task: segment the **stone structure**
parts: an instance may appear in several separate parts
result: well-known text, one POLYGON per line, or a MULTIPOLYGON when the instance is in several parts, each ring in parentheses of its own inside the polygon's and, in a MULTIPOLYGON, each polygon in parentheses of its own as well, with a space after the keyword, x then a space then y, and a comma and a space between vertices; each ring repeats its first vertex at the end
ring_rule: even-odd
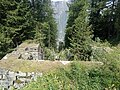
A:
POLYGON ((23 87, 27 84, 32 81, 36 81, 37 77, 40 76, 41 78, 42 74, 43 73, 39 73, 31 72, 32 73, 28 72, 30 73, 26 72, 27 73, 22 72, 18 71, 20 72, 15 72, 3 69, 0 69, 0 88, 2 88, 4 90, 12 90, 10 88, 12 87, 16 89, 19 89, 23 87))
MULTIPOLYGON (((4 90, 12 90, 9 88, 14 87, 15 89, 19 89, 23 87, 28 83, 33 80, 35 81, 37 77, 38 76, 42 76, 42 73, 37 73, 31 72, 33 73, 28 72, 24 73, 19 71, 18 72, 14 72, 4 69, 0 69, 0 89, 2 88, 4 90)), ((43 52, 42 48, 40 48, 39 44, 33 43, 29 43, 25 42, 20 45, 12 52, 3 57, 2 60, 16 59, 29 60, 43 60, 43 52)))
POLYGON ((31 43, 22 43, 18 48, 17 52, 21 53, 20 54, 19 58, 18 56, 19 59, 32 60, 42 60, 43 58, 43 51, 40 47, 39 44, 31 43))
POLYGON ((44 49, 40 48, 39 44, 31 43, 30 43, 25 42, 23 43, 16 48, 12 53, 8 54, 5 56, 4 56, 2 60, 8 59, 12 57, 13 57, 17 59, 30 60, 43 60, 43 50, 44 49))

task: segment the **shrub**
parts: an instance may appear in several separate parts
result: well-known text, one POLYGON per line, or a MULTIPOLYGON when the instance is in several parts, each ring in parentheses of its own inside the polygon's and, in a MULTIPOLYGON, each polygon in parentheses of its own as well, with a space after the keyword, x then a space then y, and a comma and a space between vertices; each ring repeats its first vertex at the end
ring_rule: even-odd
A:
POLYGON ((102 66, 91 68, 87 68, 86 66, 82 65, 77 62, 75 62, 71 64, 69 68, 63 68, 59 69, 55 72, 49 74, 42 77, 38 78, 37 82, 33 82, 31 83, 22 90, 102 90, 106 89, 111 90, 115 89, 119 90, 120 88, 120 69, 118 65, 117 66, 115 61, 115 63, 112 62, 106 63, 102 66))

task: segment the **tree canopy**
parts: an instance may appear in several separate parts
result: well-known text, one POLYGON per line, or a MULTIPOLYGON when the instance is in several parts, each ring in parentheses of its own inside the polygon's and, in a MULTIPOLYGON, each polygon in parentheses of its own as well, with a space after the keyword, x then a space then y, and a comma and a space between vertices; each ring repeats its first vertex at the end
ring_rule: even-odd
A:
POLYGON ((95 41, 97 37, 98 38, 103 41, 107 40, 108 41, 111 43, 114 41, 116 42, 113 43, 115 43, 119 42, 120 38, 118 37, 120 36, 119 29, 119 23, 120 17, 119 19, 120 5, 119 7, 120 1, 118 0, 74 0, 69 6, 69 15, 66 29, 65 42, 65 47, 67 48, 71 48, 71 52, 73 52, 74 57, 75 55, 79 56, 82 55, 82 56, 86 55, 87 52, 88 56, 91 55, 89 49, 90 51, 90 42, 95 41), (87 40, 87 44, 86 42, 87 40), (86 51, 87 50, 89 51, 86 51))
POLYGON ((35 40, 40 43, 41 47, 45 46, 46 47, 56 47, 56 36, 57 30, 55 21, 53 17, 53 11, 51 5, 51 1, 49 0, 31 0, 33 1, 27 0, 0 0, 0 35, 2 36, 0 39, 0 45, 1 43, 0 50, 1 52, 0 57, 1 57, 7 53, 11 51, 11 49, 16 47, 24 41, 30 39, 35 40), (4 37, 4 41, 3 39, 4 37))

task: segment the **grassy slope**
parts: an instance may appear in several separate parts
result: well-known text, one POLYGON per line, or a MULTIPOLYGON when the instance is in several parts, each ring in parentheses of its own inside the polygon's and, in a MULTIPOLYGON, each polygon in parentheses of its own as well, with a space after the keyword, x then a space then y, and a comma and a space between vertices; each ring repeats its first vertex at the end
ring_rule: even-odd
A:
POLYGON ((55 72, 51 73, 39 78, 38 79, 36 82, 32 82, 22 89, 25 90, 120 90, 120 46, 114 47, 100 46, 102 47, 97 47, 97 50, 94 51, 96 55, 97 59, 97 60, 105 62, 104 63, 102 66, 98 67, 100 63, 90 62, 79 62, 81 63, 80 65, 77 61, 74 65, 71 65, 71 67, 68 67, 64 69, 59 69, 55 72))
MULTIPOLYGON (((64 67, 64 66, 61 62, 57 61, 43 61, 45 62, 41 61, 42 62, 38 61, 23 60, 19 60, 15 58, 12 57, 7 60, 1 60, 0 63, 0 67, 3 68, 15 71, 30 72, 41 72, 45 73, 43 72, 48 72, 55 69, 60 67, 64 67)), ((101 46, 97 46, 99 47, 103 47, 103 48, 107 47, 107 49, 102 51, 98 49, 97 51, 100 51, 98 52, 95 51, 95 54, 97 54, 98 61, 104 61, 105 58, 107 62, 108 61, 110 60, 114 61, 115 60, 119 62, 120 52, 120 46, 118 45, 117 47, 113 47, 110 49, 106 46, 108 45, 103 46, 105 45, 101 46), (110 54, 107 54, 108 53, 110 54)), ((91 62, 87 61, 79 61, 79 63, 80 63, 88 67, 88 68, 90 67, 94 67, 99 65, 102 63, 96 62, 96 59, 94 63, 94 61, 91 62)))
MULTIPOLYGON (((62 62, 56 61, 46 61, 48 60, 44 61, 37 61, 23 60, 19 60, 12 58, 8 59, 10 60, 1 60, 0 63, 0 67, 3 68, 8 69, 14 71, 30 72, 43 72, 44 73, 49 71, 49 72, 58 68, 66 66, 61 63, 62 62)), ((102 63, 96 62, 88 62, 80 61, 80 63, 89 67, 96 66, 97 66, 102 63)), ((69 65, 68 63, 67 67, 69 65)))
POLYGON ((23 60, 10 59, 5 61, 0 61, 0 67, 3 68, 15 71, 30 72, 46 72, 52 70, 56 68, 64 66, 60 63, 58 62, 44 61, 46 62, 40 61, 42 62, 37 61, 33 61, 23 60))

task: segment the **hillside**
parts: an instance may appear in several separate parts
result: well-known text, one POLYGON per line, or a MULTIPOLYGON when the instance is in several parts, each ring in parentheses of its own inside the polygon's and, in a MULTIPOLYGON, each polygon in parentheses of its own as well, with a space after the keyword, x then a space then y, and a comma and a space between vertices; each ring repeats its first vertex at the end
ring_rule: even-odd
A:
MULTIPOLYGON (((61 61, 51 61, 47 60, 45 61, 41 61, 27 60, 17 60, 13 58, 12 59, 6 60, 2 61, 4 60, 0 61, 0 67, 8 70, 15 71, 30 72, 40 72, 44 73, 49 72, 58 68, 65 67, 71 64, 69 63, 65 65, 64 66, 64 61, 59 62, 61 61)), ((87 66, 88 67, 100 65, 102 64, 99 62, 89 62, 79 61, 79 63, 80 63, 87 66)))

